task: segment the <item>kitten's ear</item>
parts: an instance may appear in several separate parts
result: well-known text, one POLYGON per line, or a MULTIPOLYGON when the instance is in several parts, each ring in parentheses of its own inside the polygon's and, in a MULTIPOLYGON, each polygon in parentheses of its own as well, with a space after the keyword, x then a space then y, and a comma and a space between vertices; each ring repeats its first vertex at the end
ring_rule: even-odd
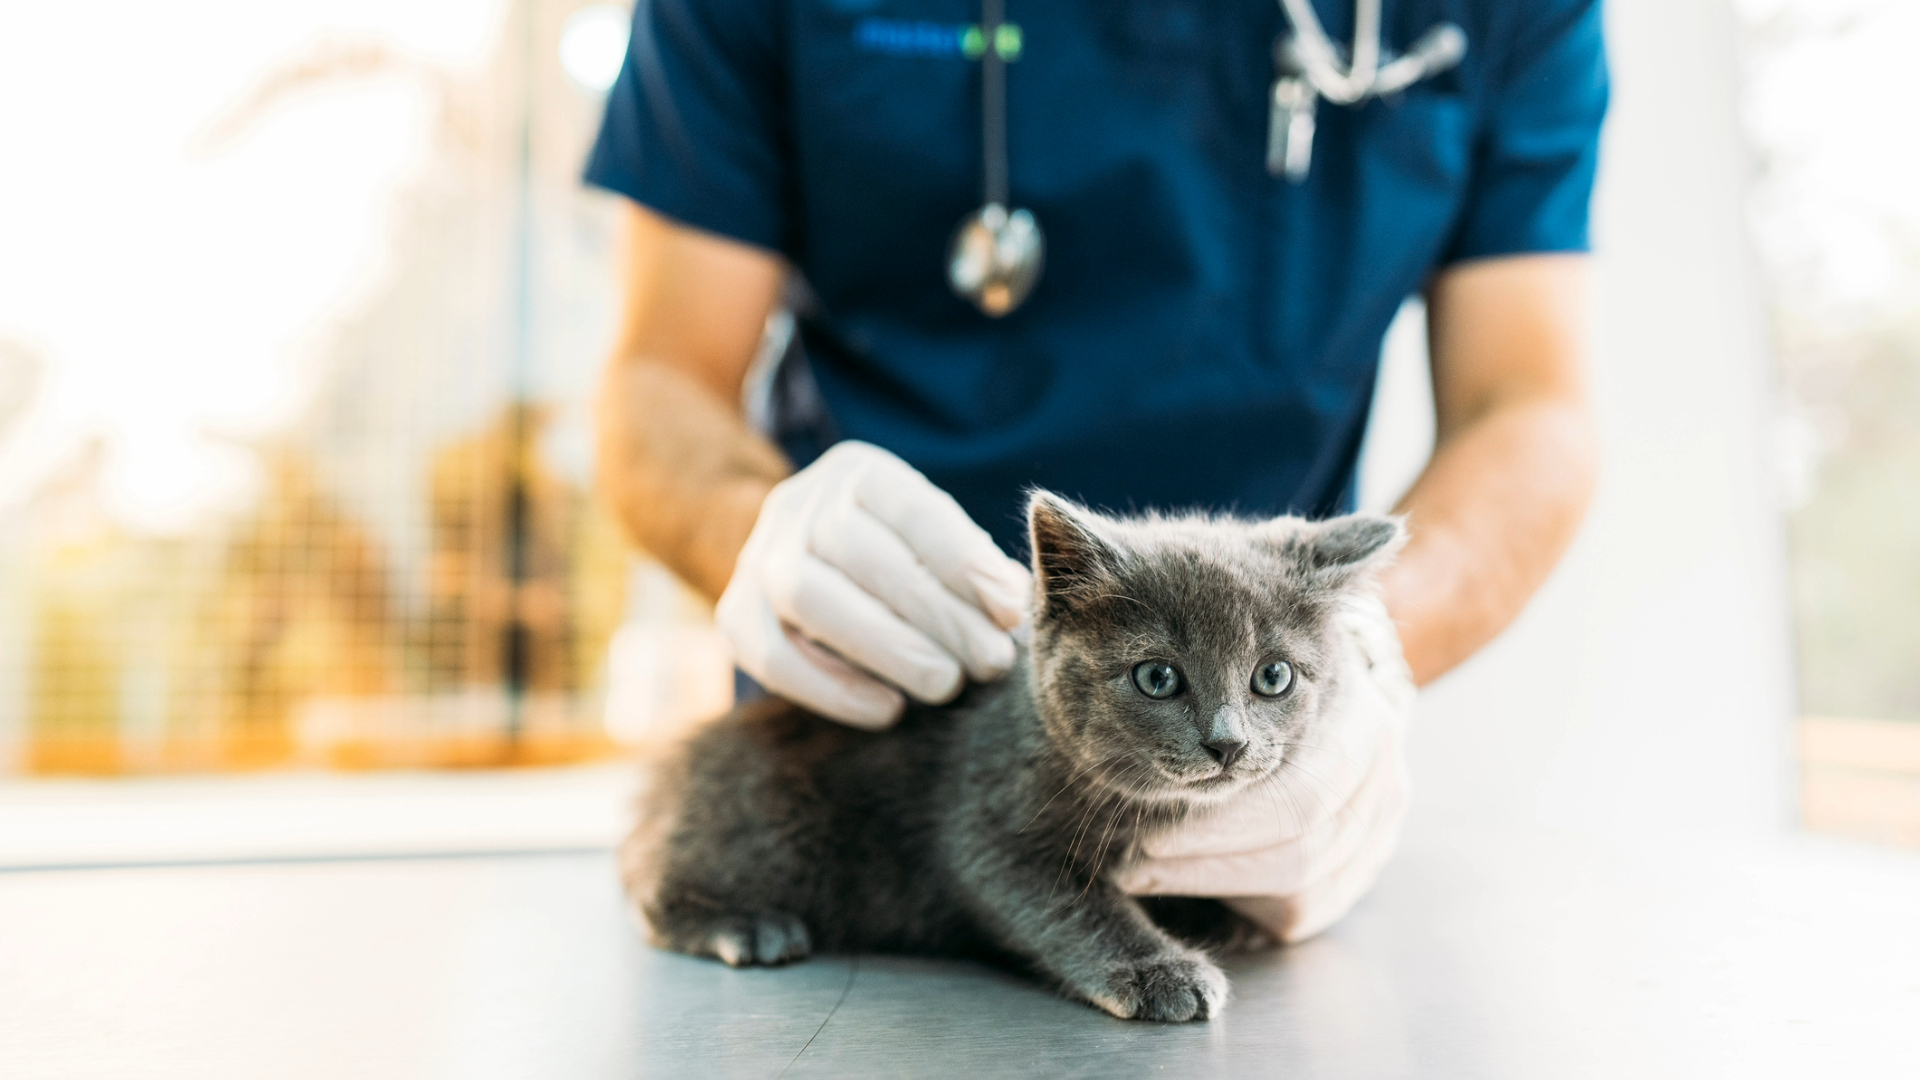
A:
POLYGON ((1035 490, 1029 498, 1028 515, 1036 590, 1036 612, 1042 617, 1067 613, 1092 597, 1107 591, 1121 562, 1116 546, 1104 534, 1104 525, 1095 513, 1043 490, 1035 490))
POLYGON ((1401 519, 1377 514, 1359 513, 1332 519, 1305 527, 1294 541, 1309 573, 1320 583, 1331 588, 1346 586, 1368 577, 1389 562, 1406 542, 1407 532, 1401 519))
POLYGON ((1333 519, 1321 523, 1311 543, 1312 560, 1317 569, 1357 567, 1372 561, 1387 558, 1396 553, 1406 540, 1407 532, 1401 520, 1381 515, 1360 513, 1333 519))

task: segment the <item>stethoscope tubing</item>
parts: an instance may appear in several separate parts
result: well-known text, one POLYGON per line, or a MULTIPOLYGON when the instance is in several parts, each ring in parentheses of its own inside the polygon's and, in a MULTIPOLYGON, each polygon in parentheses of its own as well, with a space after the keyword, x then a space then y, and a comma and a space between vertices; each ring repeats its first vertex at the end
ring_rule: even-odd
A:
POLYGON ((1421 36, 1406 52, 1383 65, 1381 0, 1355 0, 1355 24, 1351 63, 1343 72, 1338 50, 1325 30, 1310 0, 1277 0, 1293 30, 1289 51, 1303 76, 1320 96, 1337 105, 1353 105, 1372 97, 1388 96, 1458 63, 1466 49, 1466 35, 1456 24, 1440 23, 1421 36))
POLYGON ((1006 90, 1006 64, 998 47, 999 32, 1005 18, 1005 0, 982 0, 982 25, 983 44, 981 78, 983 174, 984 204, 1008 205, 1010 197, 1010 176, 1006 90))

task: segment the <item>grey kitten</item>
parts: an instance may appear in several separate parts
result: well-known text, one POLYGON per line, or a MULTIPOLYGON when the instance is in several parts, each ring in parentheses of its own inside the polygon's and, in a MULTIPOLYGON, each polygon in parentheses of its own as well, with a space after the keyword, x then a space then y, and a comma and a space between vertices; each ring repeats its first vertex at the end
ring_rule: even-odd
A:
POLYGON ((1345 639, 1333 617, 1404 537, 1396 520, 1361 514, 1313 524, 1297 518, 1251 521, 1196 516, 1113 519, 1039 492, 1028 506, 1037 594, 1030 646, 1004 681, 971 687, 946 707, 910 707, 896 727, 876 734, 853 729, 773 698, 748 704, 703 729, 658 769, 622 858, 623 878, 657 945, 738 965, 789 963, 818 951, 887 951, 991 957, 1018 965, 1118 1017, 1170 1021, 1206 1019, 1224 1004, 1228 982, 1201 947, 1238 947, 1261 940, 1257 930, 1215 900, 1127 897, 1110 880, 1153 833, 1274 775, 1334 693, 1345 639))

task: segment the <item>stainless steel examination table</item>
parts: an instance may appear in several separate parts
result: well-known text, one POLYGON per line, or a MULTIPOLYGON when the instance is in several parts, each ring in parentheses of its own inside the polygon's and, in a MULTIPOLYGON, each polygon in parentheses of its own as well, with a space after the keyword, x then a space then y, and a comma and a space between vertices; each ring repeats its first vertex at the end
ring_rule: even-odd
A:
POLYGON ((1416 825, 1378 888, 1350 918, 1319 939, 1283 952, 1231 962, 1235 999, 1215 1022, 1172 1027, 1117 1021, 1001 972, 968 964, 885 957, 821 958, 787 969, 742 971, 649 950, 627 922, 607 852, 0 873, 0 1076, 249 1078, 306 1077, 1195 1077, 1920 1077, 1920 856, 1805 838, 1738 844, 1669 841, 1629 844, 1544 832, 1497 835, 1416 825))

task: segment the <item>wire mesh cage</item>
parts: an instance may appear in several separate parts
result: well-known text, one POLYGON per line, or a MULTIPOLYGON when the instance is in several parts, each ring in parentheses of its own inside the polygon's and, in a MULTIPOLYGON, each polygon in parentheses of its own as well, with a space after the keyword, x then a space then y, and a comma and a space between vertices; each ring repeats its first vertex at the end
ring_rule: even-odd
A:
MULTIPOLYGON (((5 444, 58 404, 42 385, 67 362, 58 333, 0 323, 0 469, 13 473, 0 538, 0 763, 19 772, 100 774, 277 767, 465 766, 576 761, 616 752, 604 720, 608 643, 627 618, 645 650, 697 658, 651 665, 657 687, 622 690, 628 711, 722 708, 728 671, 696 600, 652 571, 636 579, 625 541, 592 496, 588 395, 612 334, 615 206, 577 181, 605 87, 583 84, 562 66, 583 5, 555 0, 515 0, 465 16, 488 23, 461 57, 377 25, 340 29, 316 15, 199 120, 183 153, 211 170, 234 157, 278 153, 271 131, 346 95, 385 94, 420 111, 402 161, 368 207, 379 243, 314 317, 292 332, 282 394, 294 403, 272 422, 192 432, 234 466, 241 482, 161 528, 130 519, 114 505, 114 472, 128 445, 110 424, 84 433, 34 467, 5 444), (630 579, 652 582, 637 608, 628 604, 630 579)), ((182 399, 194 397, 193 342, 164 341, 155 351, 181 357, 182 399)), ((250 271, 269 278, 310 253, 290 246, 250 271)), ((182 280, 155 284, 217 314, 221 305, 182 280)), ((596 5, 597 26, 622 29, 622 12, 596 5)))

